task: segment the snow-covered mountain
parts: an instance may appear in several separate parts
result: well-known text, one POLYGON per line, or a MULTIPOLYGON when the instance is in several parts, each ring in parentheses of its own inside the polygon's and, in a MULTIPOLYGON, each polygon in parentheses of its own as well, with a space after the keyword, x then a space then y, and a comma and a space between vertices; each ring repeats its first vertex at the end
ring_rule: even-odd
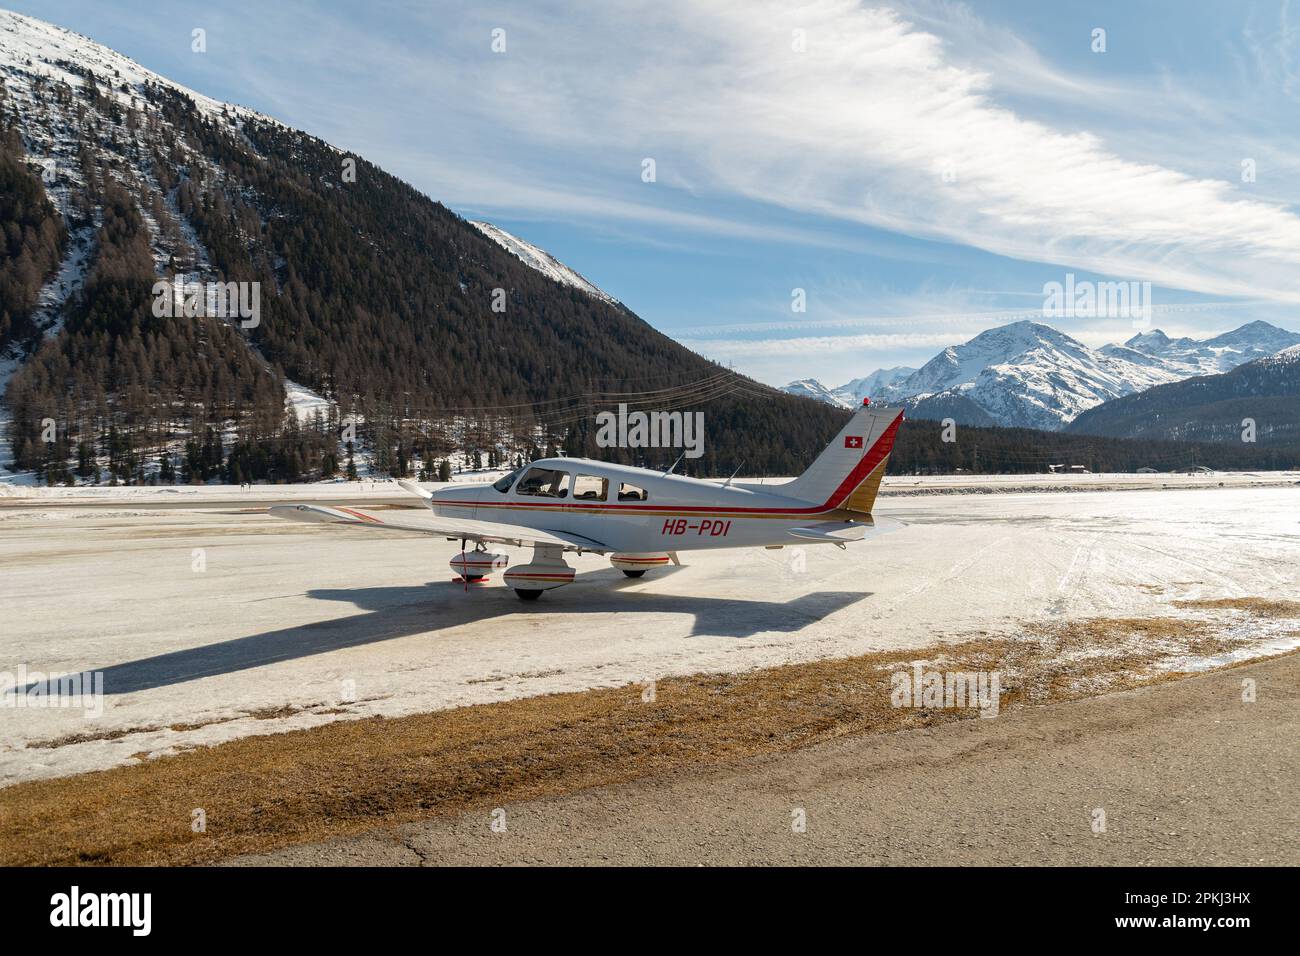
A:
MULTIPOLYGON (((960 422, 1059 430, 1083 412, 1112 399, 1197 376, 1218 373, 1300 343, 1300 335, 1257 321, 1207 340, 1171 339, 1158 330, 1136 335, 1123 344, 1091 349, 1064 333, 1040 323, 1023 321, 987 330, 964 344, 948 347, 912 373, 872 389, 873 398, 907 405, 918 417, 953 417, 960 422)), ((843 401, 843 390, 836 389, 830 395, 843 401)))
POLYGON ((985 331, 965 344, 945 349, 908 378, 882 393, 883 400, 906 402, 919 415, 926 414, 926 403, 951 406, 951 398, 960 397, 971 401, 1000 425, 1057 430, 1083 411, 1109 399, 1182 377, 1172 369, 1128 361, 1092 350, 1066 334, 1042 324, 1023 321, 985 331))
POLYGON ((573 287, 611 305, 620 306, 619 302, 578 273, 542 249, 488 222, 470 220, 470 224, 536 271, 564 285, 573 287))
POLYGON ((795 380, 782 388, 788 393, 817 399, 833 405, 854 409, 865 398, 875 398, 887 388, 905 379, 916 370, 905 365, 887 369, 879 369, 866 376, 855 379, 837 388, 829 388, 814 378, 795 380))
POLYGON ((1109 345, 1101 349, 1109 354, 1120 354, 1125 348, 1188 370, 1190 375, 1219 374, 1259 358, 1271 355, 1300 343, 1300 335, 1261 321, 1255 321, 1207 340, 1197 340, 1186 337, 1171 339, 1161 329, 1135 335, 1121 346, 1109 345))
POLYGON ((818 400, 837 407, 848 408, 853 407, 853 403, 842 395, 840 390, 832 390, 828 388, 815 378, 796 380, 783 387, 783 391, 791 394, 818 400))
POLYGON ((873 398, 907 378, 917 370, 903 365, 887 369, 878 369, 866 376, 852 380, 834 391, 842 398, 846 398, 855 407, 864 398, 873 398))

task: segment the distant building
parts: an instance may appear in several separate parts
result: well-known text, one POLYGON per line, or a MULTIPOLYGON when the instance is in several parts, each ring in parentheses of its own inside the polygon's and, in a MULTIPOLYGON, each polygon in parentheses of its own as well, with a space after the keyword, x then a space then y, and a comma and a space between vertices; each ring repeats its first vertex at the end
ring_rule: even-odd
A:
POLYGON ((1158 473, 1156 469, 1148 467, 1137 468, 1136 473, 1139 474, 1154 474, 1158 473))
POLYGON ((1083 465, 1079 464, 1069 465, 1068 472, 1072 474, 1086 474, 1091 473, 1090 470, 1083 465))

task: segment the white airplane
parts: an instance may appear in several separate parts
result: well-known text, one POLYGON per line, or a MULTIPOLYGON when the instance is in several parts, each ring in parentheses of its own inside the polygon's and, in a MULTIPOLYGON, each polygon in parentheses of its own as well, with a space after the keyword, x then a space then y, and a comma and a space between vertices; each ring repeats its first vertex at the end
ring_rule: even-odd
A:
POLYGON ((565 552, 608 554, 612 565, 633 578, 677 560, 680 551, 748 547, 778 549, 793 543, 846 545, 902 526, 895 519, 873 518, 872 509, 903 414, 901 409, 883 409, 866 401, 802 476, 782 485, 706 481, 653 470, 567 457, 538 460, 490 484, 455 486, 431 492, 405 479, 397 484, 426 501, 436 519, 431 522, 380 518, 351 508, 285 504, 268 509, 272 516, 292 520, 380 530, 423 533, 461 542, 461 550, 449 563, 466 583, 482 581, 491 570, 509 567, 508 556, 487 550, 489 544, 533 547, 532 561, 505 571, 504 580, 523 600, 537 599, 544 591, 572 583, 576 570, 564 562, 565 552))

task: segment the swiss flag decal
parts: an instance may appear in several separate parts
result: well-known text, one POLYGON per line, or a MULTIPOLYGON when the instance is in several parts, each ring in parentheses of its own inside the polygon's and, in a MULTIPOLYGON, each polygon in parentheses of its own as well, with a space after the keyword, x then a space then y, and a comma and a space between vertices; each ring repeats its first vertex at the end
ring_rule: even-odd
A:
POLYGON ((850 435, 845 437, 844 443, 844 447, 847 448, 861 449, 863 446, 863 438, 860 436, 854 436, 850 435))

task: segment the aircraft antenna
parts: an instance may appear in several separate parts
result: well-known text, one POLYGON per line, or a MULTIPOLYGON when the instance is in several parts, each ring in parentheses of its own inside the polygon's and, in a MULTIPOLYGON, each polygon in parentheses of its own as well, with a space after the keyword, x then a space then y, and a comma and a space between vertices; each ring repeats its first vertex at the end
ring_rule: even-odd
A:
POLYGON ((664 473, 665 475, 672 474, 677 466, 684 459, 686 452, 684 451, 678 458, 664 473))
POLYGON ((745 462, 743 459, 741 463, 737 468, 731 475, 724 483, 722 487, 727 487, 738 474, 745 462))

